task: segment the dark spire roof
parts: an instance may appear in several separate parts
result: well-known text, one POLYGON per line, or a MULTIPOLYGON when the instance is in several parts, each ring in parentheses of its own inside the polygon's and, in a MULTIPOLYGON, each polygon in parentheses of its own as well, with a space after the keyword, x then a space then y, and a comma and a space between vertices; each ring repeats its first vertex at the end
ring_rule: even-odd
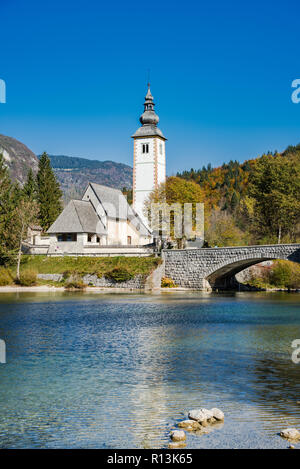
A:
POLYGON ((157 126, 159 119, 158 115, 155 113, 154 109, 155 103, 154 103, 150 88, 150 83, 148 83, 148 88, 144 104, 144 111, 140 118, 140 121, 142 125, 135 133, 132 137, 141 137, 154 136, 158 136, 166 140, 161 131, 157 126))

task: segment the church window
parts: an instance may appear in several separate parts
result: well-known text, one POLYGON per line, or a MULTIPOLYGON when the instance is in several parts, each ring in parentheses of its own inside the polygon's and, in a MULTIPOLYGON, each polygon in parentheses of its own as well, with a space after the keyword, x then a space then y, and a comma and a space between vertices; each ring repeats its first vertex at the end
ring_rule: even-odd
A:
POLYGON ((142 144, 142 152, 145 153, 149 153, 149 144, 142 144))
POLYGON ((163 153, 163 149, 162 144, 159 145, 160 152, 161 156, 163 153))
POLYGON ((130 245, 132 244, 132 240, 131 236, 127 236, 127 244, 130 245))
POLYGON ((89 233, 88 236, 87 242, 88 240, 88 242, 92 242, 92 237, 93 235, 89 233))
POLYGON ((71 241, 76 242, 77 240, 77 234, 75 233, 64 233, 62 234, 58 234, 57 237, 58 241, 61 242, 66 242, 71 241))

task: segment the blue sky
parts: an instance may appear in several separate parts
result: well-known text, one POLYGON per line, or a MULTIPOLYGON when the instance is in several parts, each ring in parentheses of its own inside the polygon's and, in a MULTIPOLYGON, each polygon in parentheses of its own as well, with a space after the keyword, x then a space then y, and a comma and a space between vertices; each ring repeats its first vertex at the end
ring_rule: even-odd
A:
POLYGON ((246 160, 269 150, 283 150, 287 145, 300 143, 300 106, 291 102, 291 82, 300 76, 299 48, 300 40, 299 16, 300 6, 298 1, 190 1, 104 1, 54 0, 47 2, 31 0, 0 0, 0 78, 5 80, 7 87, 7 104, 0 104, 0 133, 18 138, 34 151, 85 157, 103 160, 109 159, 132 165, 132 142, 130 137, 139 125, 138 119, 143 109, 142 105, 146 90, 147 70, 151 68, 151 86, 160 120, 160 126, 167 138, 167 174, 173 174, 178 170, 201 167, 209 162, 215 166, 231 159, 246 160))

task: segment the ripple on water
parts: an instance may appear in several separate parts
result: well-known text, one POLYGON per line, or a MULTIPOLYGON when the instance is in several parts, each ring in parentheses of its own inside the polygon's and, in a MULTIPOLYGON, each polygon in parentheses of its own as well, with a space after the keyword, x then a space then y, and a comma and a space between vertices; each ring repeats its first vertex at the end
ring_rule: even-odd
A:
POLYGON ((39 295, 14 298, 0 295, 0 337, 6 340, 8 362, 1 367, 0 407, 0 447, 33 448, 156 448, 167 447, 169 440, 168 434, 192 407, 219 407, 225 412, 225 423, 214 427, 206 434, 187 434, 187 448, 224 447, 286 447, 286 442, 276 435, 285 426, 300 426, 300 406, 296 402, 300 400, 300 368, 291 361, 291 341, 300 337, 299 295, 247 294, 209 296, 193 294, 169 296, 125 295, 117 296, 93 295, 89 296, 68 294, 55 296, 39 295))

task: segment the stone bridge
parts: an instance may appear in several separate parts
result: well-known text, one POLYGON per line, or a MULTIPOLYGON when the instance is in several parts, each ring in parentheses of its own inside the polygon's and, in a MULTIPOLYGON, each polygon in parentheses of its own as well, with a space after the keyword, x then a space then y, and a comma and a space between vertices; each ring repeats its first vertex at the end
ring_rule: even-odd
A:
POLYGON ((288 260, 300 263, 300 244, 282 244, 280 245, 265 245, 234 247, 188 249, 182 250, 164 250, 162 255, 165 261, 165 276, 173 279, 178 286, 201 290, 214 289, 226 289, 231 285, 235 275, 239 272, 250 266, 267 260, 282 259, 288 260))

